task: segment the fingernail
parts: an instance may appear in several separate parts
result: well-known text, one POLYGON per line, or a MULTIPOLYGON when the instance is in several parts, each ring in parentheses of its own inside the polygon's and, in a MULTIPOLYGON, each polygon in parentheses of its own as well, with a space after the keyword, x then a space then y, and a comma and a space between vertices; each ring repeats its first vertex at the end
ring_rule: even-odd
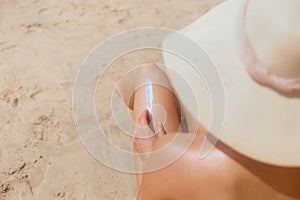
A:
POLYGON ((145 110, 143 110, 141 114, 142 117, 146 118, 147 116, 147 109, 145 110))

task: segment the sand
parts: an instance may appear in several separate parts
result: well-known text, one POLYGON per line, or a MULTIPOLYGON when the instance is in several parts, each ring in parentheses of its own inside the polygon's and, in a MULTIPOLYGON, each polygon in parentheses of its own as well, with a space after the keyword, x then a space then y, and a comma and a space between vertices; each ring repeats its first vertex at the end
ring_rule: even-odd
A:
MULTIPOLYGON (((105 166, 93 158, 82 145, 76 131, 71 108, 73 85, 80 65, 91 49, 108 37, 125 30, 142 27, 164 27, 174 29, 180 29, 193 21, 222 0, 191 0, 187 1, 177 0, 152 1, 148 0, 105 0, 98 1, 90 0, 42 0, 0 0, 0 137, 0 200, 37 199, 69 199, 73 200, 114 199, 135 199, 137 190, 134 175, 119 172, 105 166)), ((115 143, 123 148, 130 148, 130 141, 126 141, 120 134, 109 128, 112 118, 106 115, 105 107, 99 102, 97 109, 98 119, 103 121, 108 131, 113 132, 110 136, 115 143)), ((146 52, 143 56, 135 55, 141 64, 147 60, 146 52)), ((113 70, 108 75, 111 80, 118 76, 118 70, 113 70)), ((129 57, 119 61, 119 65, 131 64, 129 57)), ((112 83, 107 82, 107 88, 112 83)))

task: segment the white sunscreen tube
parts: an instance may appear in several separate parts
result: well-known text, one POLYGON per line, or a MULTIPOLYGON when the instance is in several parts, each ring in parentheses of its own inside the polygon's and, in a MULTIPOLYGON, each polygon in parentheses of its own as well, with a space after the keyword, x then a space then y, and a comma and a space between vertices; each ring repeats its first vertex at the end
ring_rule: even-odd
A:
POLYGON ((146 103, 147 109, 149 113, 149 119, 150 117, 149 125, 150 129, 155 133, 155 131, 153 121, 152 115, 153 113, 152 114, 153 109, 152 111, 153 95, 153 88, 152 81, 150 79, 146 79, 146 103))

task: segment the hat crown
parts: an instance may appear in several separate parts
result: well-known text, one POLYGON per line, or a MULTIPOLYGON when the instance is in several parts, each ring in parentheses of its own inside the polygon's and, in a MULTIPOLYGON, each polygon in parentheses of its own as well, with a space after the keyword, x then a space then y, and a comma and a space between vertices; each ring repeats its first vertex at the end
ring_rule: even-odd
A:
POLYGON ((288 80, 295 79, 300 79, 300 24, 299 26, 300 18, 300 0, 263 0, 265 1, 257 0, 248 0, 245 18, 245 27, 249 42, 259 62, 259 67, 264 68, 263 70, 267 70, 271 74, 288 80))

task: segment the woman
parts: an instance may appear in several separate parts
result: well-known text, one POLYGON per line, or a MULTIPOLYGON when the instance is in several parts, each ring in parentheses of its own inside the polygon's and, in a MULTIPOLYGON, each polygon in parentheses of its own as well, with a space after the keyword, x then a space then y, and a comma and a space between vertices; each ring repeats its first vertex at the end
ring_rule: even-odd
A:
MULTIPOLYGON (((154 104, 159 104, 164 108, 167 114, 166 120, 162 127, 158 127, 154 136, 147 138, 138 137, 145 130, 138 128, 133 139, 136 153, 149 153, 167 146, 165 156, 171 156, 179 152, 184 152, 182 156, 170 165, 158 170, 138 175, 139 194, 138 198, 142 200, 152 199, 191 199, 273 199, 277 200, 300 199, 300 174, 299 137, 300 108, 299 104, 300 56, 299 46, 300 42, 300 28, 296 23, 300 18, 300 2, 293 0, 282 1, 236 0, 228 0, 208 13, 196 22, 181 31, 203 45, 218 67, 224 82, 225 90, 227 94, 227 114, 222 135, 211 153, 205 159, 199 159, 199 148, 206 139, 206 129, 208 124, 201 125, 191 146, 185 151, 185 146, 180 144, 168 147, 175 135, 184 141, 190 134, 177 133, 180 125, 177 112, 176 99, 169 87, 153 84, 154 104), (280 16, 279 20, 274 20, 275 16, 280 16), (265 13, 278 13, 273 16, 265 13)), ((144 85, 135 91, 131 99, 131 104, 138 127, 144 127, 151 124, 154 117, 148 112, 144 85)), ((147 64, 133 73, 134 79, 158 79, 168 84, 168 76, 153 64, 147 64)), ((188 70, 177 65, 176 58, 165 55, 165 62, 179 71, 188 70)), ((143 158, 142 164, 137 157, 137 168, 146 168, 154 161, 151 156, 143 158)), ((184 91, 177 91, 178 99, 185 104, 187 113, 191 112, 186 102, 184 91)), ((176 78, 169 76, 171 83, 176 90, 176 78)), ((194 82, 190 82, 195 88, 204 87, 194 82)), ((209 102, 204 101, 199 103, 203 106, 209 106, 209 102)), ((217 137, 218 133, 210 132, 212 137, 217 137)), ((170 38, 164 45, 169 42, 177 43, 170 38)), ((204 117, 212 114, 203 112, 204 117)), ((195 94, 201 99, 202 93, 195 94)), ((191 117, 187 116, 187 122, 191 117)))

